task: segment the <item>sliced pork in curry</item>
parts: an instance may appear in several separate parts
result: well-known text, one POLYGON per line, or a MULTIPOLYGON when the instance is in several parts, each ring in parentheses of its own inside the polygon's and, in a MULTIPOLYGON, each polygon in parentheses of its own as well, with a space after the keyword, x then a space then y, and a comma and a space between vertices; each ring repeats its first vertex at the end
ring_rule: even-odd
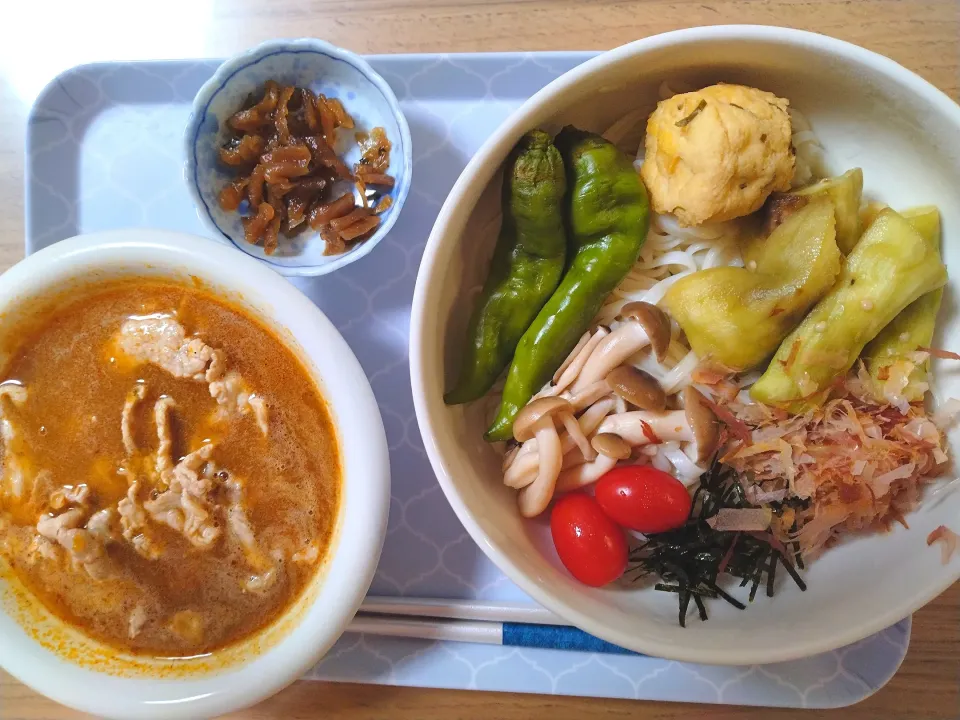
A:
POLYGON ((0 484, 0 572, 5 564, 53 613, 103 642, 134 653, 168 656, 204 653, 242 640, 275 620, 309 584, 329 545, 338 511, 341 479, 336 438, 325 403, 301 363, 267 328, 245 313, 197 288, 133 279, 89 291, 29 320, 17 335, 21 342, 0 375, 0 433, 3 467, 0 484))
POLYGON ((198 337, 188 338, 182 325, 172 316, 157 314, 125 320, 115 341, 115 348, 134 362, 153 364, 177 378, 187 378, 207 383, 211 397, 216 400, 221 416, 226 419, 252 413, 261 432, 266 435, 269 429, 267 407, 262 398, 251 391, 239 373, 227 370, 224 353, 211 347, 198 337))

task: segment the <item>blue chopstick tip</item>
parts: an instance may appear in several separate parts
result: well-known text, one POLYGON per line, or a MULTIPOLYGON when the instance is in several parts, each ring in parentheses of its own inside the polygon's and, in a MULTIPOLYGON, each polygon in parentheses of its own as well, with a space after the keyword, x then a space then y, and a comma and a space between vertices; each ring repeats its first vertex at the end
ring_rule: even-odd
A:
POLYGON ((628 655, 639 655, 634 652, 608 642, 572 627, 549 625, 537 625, 525 623, 505 622, 503 625, 502 644, 506 646, 569 650, 588 652, 597 652, 628 655))

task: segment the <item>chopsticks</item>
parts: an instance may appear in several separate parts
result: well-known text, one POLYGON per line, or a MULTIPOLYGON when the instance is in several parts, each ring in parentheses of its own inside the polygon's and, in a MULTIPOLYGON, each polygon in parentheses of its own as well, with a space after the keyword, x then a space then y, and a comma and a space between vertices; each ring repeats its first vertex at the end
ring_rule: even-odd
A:
POLYGON ((535 624, 568 625, 563 619, 544 608, 527 603, 490 602, 451 600, 432 598, 420 598, 368 596, 361 605, 359 613, 467 620, 493 622, 517 622, 535 624))
POLYGON ((372 595, 364 601, 357 615, 348 627, 347 632, 407 638, 490 644, 508 646, 626 654, 635 654, 568 625, 560 618, 544 608, 520 603, 492 603, 421 598, 377 597, 372 595))

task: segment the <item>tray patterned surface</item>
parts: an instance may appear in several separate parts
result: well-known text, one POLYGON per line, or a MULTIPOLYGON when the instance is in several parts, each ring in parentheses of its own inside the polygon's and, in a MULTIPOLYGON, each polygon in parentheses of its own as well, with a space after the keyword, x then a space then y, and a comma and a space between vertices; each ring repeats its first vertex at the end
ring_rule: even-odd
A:
MULTIPOLYGON (((370 61, 393 87, 408 118, 414 147, 414 185, 394 230, 371 255, 327 277, 293 280, 340 329, 365 369, 380 404, 390 446, 393 486, 387 541, 371 592, 376 594, 531 601, 490 562, 468 536, 443 497, 424 452, 412 405, 407 354, 410 304, 422 250, 440 206, 466 162, 504 118, 544 84, 590 57, 592 53, 378 56, 370 61)), ((194 94, 219 64, 214 60, 80 66, 59 76, 43 91, 30 115, 27 148, 27 253, 78 233, 133 226, 146 226, 205 234, 182 181, 180 138, 194 94)), ((307 677, 320 679, 402 685, 714 703, 823 708, 853 704, 882 687, 899 667, 909 642, 910 619, 851 646, 803 660, 766 666, 714 667, 649 658, 352 635, 345 635, 307 677)))

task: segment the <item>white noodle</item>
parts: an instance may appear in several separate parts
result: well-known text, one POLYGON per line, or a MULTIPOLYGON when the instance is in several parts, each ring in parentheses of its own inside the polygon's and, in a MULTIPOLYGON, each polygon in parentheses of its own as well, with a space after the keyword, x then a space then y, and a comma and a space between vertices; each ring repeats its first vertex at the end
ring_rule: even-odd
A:
POLYGON ((611 126, 602 134, 605 139, 614 144, 617 145, 633 130, 639 125, 646 122, 646 115, 643 108, 637 108, 621 118, 611 126))
POLYGON ((791 107, 789 111, 793 133, 792 138, 792 144, 796 150, 795 165, 795 173, 792 183, 793 187, 800 187, 811 183, 818 177, 828 174, 825 165, 824 151, 806 116, 791 107))
POLYGON ((811 130, 805 130, 803 131, 795 132, 792 137, 792 141, 796 147, 802 144, 811 142, 819 146, 816 135, 811 130))
POLYGON ((663 447, 663 454, 673 467, 676 475, 684 484, 688 486, 698 480, 701 475, 705 472, 706 468, 701 467, 691 460, 689 456, 681 449, 677 443, 665 443, 663 447))
POLYGON ((651 458, 651 465, 658 470, 669 473, 673 470, 671 463, 662 450, 660 450, 651 458))
POLYGON ((792 128, 795 133, 800 131, 811 130, 811 125, 808 119, 804 115, 791 106, 788 111, 791 121, 792 128))
POLYGON ((662 386, 665 392, 669 394, 675 393, 687 386, 690 382, 690 374, 697 365, 699 360, 695 353, 691 350, 688 354, 667 373, 660 380, 662 386))

